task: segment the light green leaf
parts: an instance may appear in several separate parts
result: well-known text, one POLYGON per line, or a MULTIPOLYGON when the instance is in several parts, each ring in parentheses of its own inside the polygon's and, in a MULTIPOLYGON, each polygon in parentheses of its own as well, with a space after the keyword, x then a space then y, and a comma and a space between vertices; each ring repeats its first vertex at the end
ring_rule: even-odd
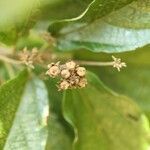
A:
POLYGON ((68 134, 63 124, 64 124, 64 121, 59 119, 57 115, 53 113, 52 112, 51 117, 49 117, 49 132, 47 141, 46 150, 72 150, 72 137, 71 139, 69 134, 68 136, 68 134))
POLYGON ((0 85, 3 83, 7 80, 9 80, 9 75, 5 66, 5 64, 1 63, 0 64, 0 85))
POLYGON ((46 141, 47 137, 47 128, 45 127, 46 123, 46 117, 47 119, 49 109, 48 108, 48 98, 47 91, 46 91, 44 83, 40 80, 38 79, 34 79, 28 83, 20 104, 18 109, 11 129, 5 145, 4 150, 11 150, 9 149, 19 150, 21 149, 26 150, 30 149, 34 150, 44 150, 45 148, 46 141))
POLYGON ((0 149, 9 150, 26 150, 30 149, 34 150, 40 150, 45 149, 46 142, 48 133, 48 131, 46 127, 47 123, 48 112, 49 112, 48 96, 46 88, 43 82, 40 80, 36 78, 32 80, 29 81, 26 87, 25 88, 25 84, 28 78, 28 75, 26 71, 24 71, 17 77, 1 86, 0 91, 0 149))
POLYGON ((37 79, 34 79, 30 81, 27 85, 20 104, 18 109, 11 129, 5 145, 4 150, 30 150, 28 149, 37 150, 44 150, 45 148, 47 136, 48 134, 46 126, 49 109, 48 100, 48 96, 46 88, 44 84, 41 80, 37 79))
POLYGON ((141 29, 144 28, 150 28, 150 1, 148 0, 139 0, 136 2, 134 2, 128 6, 123 8, 124 9, 120 9, 120 11, 118 11, 111 13, 108 17, 104 18, 105 21, 110 24, 121 27, 141 29))
POLYGON ((145 120, 147 122, 146 118, 140 111, 136 104, 130 99, 124 96, 120 96, 110 91, 106 88, 104 86, 96 76, 92 73, 88 73, 88 85, 85 89, 69 90, 65 93, 63 103, 63 111, 65 119, 71 124, 72 124, 75 130, 75 135, 76 135, 74 143, 74 150, 84 150, 82 149, 90 150, 135 150, 133 149, 140 150, 144 150, 148 148, 147 135, 147 131, 150 129, 145 128, 145 120))
MULTIPOLYGON (((73 22, 69 25, 60 30, 56 37, 57 37, 57 44, 56 46, 59 50, 70 51, 68 50, 86 49, 90 50, 94 52, 105 52, 109 53, 116 52, 120 52, 134 50, 139 47, 141 47, 150 43, 150 32, 149 28, 150 26, 149 21, 150 15, 149 10, 150 8, 149 1, 145 1, 139 0, 137 1, 132 3, 116 11, 115 11, 101 19, 97 19, 89 23, 83 19, 77 20, 73 22), (127 12, 129 13, 124 13, 127 12)), ((58 30, 57 27, 61 25, 56 25, 56 29, 55 28, 55 24, 52 26, 50 26, 50 32, 54 33, 58 30)), ((88 15, 88 10, 87 13, 88 15)))
POLYGON ((40 9, 39 8, 45 4, 43 0, 25 0, 27 1, 21 0, 13 0, 15 1, 7 0, 1 0, 0 3, 0 41, 1 41, 7 44, 11 44, 17 41, 18 38, 24 35, 27 35, 29 30, 34 24, 36 19, 39 14, 40 9))
POLYGON ((21 72, 16 78, 9 81, 4 84, 0 87, 0 149, 4 148, 3 147, 9 132, 12 125, 13 120, 15 116, 16 110, 20 102, 21 98, 24 88, 26 82, 28 77, 28 75, 26 71, 21 72))
POLYGON ((42 20, 54 21, 59 20, 65 19, 68 18, 73 18, 80 15, 81 14, 85 11, 88 6, 93 0, 74 0, 76 1, 70 0, 50 0, 52 1, 47 1, 47 3, 42 12, 41 16, 42 20))
MULTIPOLYGON (((134 0, 115 0, 117 1, 109 0, 111 1, 103 0, 90 0, 82 1, 84 0, 78 1, 78 0, 74 2, 74 1, 69 0, 67 1, 65 0, 61 3, 65 5, 61 6, 63 7, 63 12, 68 10, 67 8, 71 6, 71 10, 67 15, 63 13, 66 18, 63 19, 61 20, 55 21, 50 25, 49 30, 51 33, 51 34, 55 35, 55 34, 57 35, 60 29, 69 24, 73 22, 81 21, 82 22, 88 22, 90 23, 97 19, 102 17, 108 14, 113 11, 118 9, 132 2, 134 0), (67 18, 68 17, 73 13, 77 13, 79 15, 75 15, 77 16, 71 18, 67 18), (74 6, 72 9, 72 5, 74 6), (78 6, 79 5, 81 6, 78 6)), ((57 8, 59 8, 59 5, 57 5, 57 8)), ((54 10, 51 11, 55 11, 55 8, 54 10)), ((55 15, 56 14, 52 15, 55 16, 55 15)))

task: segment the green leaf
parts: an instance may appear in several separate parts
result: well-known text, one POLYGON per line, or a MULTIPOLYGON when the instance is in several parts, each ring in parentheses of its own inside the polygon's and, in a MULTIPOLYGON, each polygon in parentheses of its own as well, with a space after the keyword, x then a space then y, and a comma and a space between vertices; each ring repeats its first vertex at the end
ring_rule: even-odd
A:
MULTIPOLYGON (((60 50, 65 51, 81 49, 85 49, 90 50, 94 52, 105 52, 109 53, 116 52, 120 52, 134 50, 139 47, 141 47, 150 43, 150 29, 149 31, 150 24, 149 22, 150 14, 149 12, 150 6, 148 1, 143 1, 139 0, 135 2, 134 2, 116 11, 114 11, 110 14, 100 19, 97 19, 100 17, 96 17, 96 19, 89 22, 84 19, 84 17, 80 19, 74 20, 76 21, 68 20, 66 21, 71 23, 67 26, 65 22, 54 24, 49 28, 51 33, 55 35, 56 34, 57 39, 57 43, 56 47, 60 50)), ((92 14, 94 13, 90 13, 90 7, 85 16, 92 18, 88 14, 92 14)), ((92 7, 91 9, 94 11, 95 9, 92 7)), ((93 14, 93 18, 95 18, 94 16, 93 14)))
POLYGON ((24 88, 25 84, 27 80, 28 76, 26 71, 21 72, 16 78, 9 81, 4 84, 0 87, 0 149, 2 149, 6 140, 8 134, 12 125, 13 120, 15 116, 16 110, 20 102, 21 98, 24 88))
POLYGON ((140 111, 136 104, 130 99, 124 96, 120 96, 112 92, 106 88, 94 74, 88 72, 88 85, 85 89, 69 90, 65 92, 63 103, 63 111, 65 119, 71 124, 73 125, 75 133, 74 150, 84 150, 82 149, 90 150, 117 150, 115 149, 123 150, 127 150, 125 149, 132 150, 134 149, 139 150, 144 150, 148 148, 147 135, 147 130, 145 127, 145 120, 147 122, 146 118, 140 111))
POLYGON ((48 134, 46 125, 47 123, 47 119, 49 110, 48 99, 48 94, 45 86, 43 82, 37 78, 35 78, 28 82, 28 83, 25 90, 23 95, 18 109, 17 110, 15 118, 5 145, 4 149, 6 150, 10 150, 10 149, 14 150, 18 150, 22 149, 26 150, 30 149, 35 150, 44 150, 45 148, 47 136, 48 134))
POLYGON ((120 73, 115 69, 111 67, 89 67, 87 66, 90 70, 96 73, 106 85, 118 93, 126 95, 130 97, 136 102, 138 103, 141 108, 146 114, 150 121, 150 97, 149 93, 150 89, 150 77, 149 79, 150 73, 150 63, 149 59, 150 53, 149 48, 150 50, 150 45, 149 45, 135 51, 130 52, 115 54, 98 54, 87 51, 83 51, 77 52, 75 53, 74 58, 78 59, 79 60, 100 61, 104 62, 111 61, 111 55, 113 55, 117 57, 122 59, 122 61, 126 62, 127 66, 127 67, 122 69, 120 73))
POLYGON ((48 129, 49 127, 49 132, 47 141, 46 150, 72 150, 72 141, 70 137, 67 132, 63 124, 59 119, 58 116, 57 117, 54 113, 50 114, 53 116, 49 117, 49 124, 48 129))
MULTIPOLYGON (((69 4, 67 1, 68 4, 66 5, 65 1, 63 2, 65 7, 63 9, 65 8, 66 11, 68 11, 67 7, 73 6, 75 7, 71 9, 72 11, 67 15, 66 14, 63 16, 68 17, 69 17, 68 15, 72 14, 71 12, 76 12, 79 14, 73 18, 73 17, 69 19, 70 18, 64 18, 66 19, 56 21, 51 24, 49 28, 49 30, 53 35, 58 34, 58 31, 66 25, 67 25, 72 22, 81 21, 85 22, 89 22, 89 23, 110 13, 111 12, 124 6, 132 2, 134 0, 119 0, 115 1, 111 0, 112 1, 96 0, 95 0, 77 1, 79 0, 75 1, 77 2, 72 1, 71 0, 69 4), (80 7, 82 8, 82 12, 80 12, 80 7), (84 11, 83 9, 84 7, 84 11), (81 6, 78 6, 79 5, 81 6)), ((53 11, 55 11, 54 9, 53 11)))
POLYGON ((138 50, 137 53, 130 53, 119 55, 119 57, 123 59, 127 64, 127 68, 123 69, 119 74, 117 71, 110 69, 106 68, 102 68, 97 71, 95 70, 99 75, 102 80, 111 88, 117 92, 123 94, 127 95, 134 99, 139 105, 144 112, 145 112, 149 119, 150 121, 150 97, 149 93, 150 89, 150 65, 149 58, 150 54, 149 47, 145 47, 145 48, 138 50))
POLYGON ((70 127, 64 119, 62 115, 62 108, 61 110, 62 102, 62 92, 58 92, 56 85, 57 82, 53 79, 48 79, 50 80, 46 80, 45 84, 46 83, 49 95, 50 115, 51 114, 48 121, 48 125, 49 133, 47 141, 46 150, 72 150, 73 132, 70 128, 70 127))
POLYGON ((0 3, 0 41, 6 43, 6 44, 10 44, 15 43, 18 39, 20 37, 24 35, 27 35, 29 30, 34 24, 38 15, 39 15, 39 8, 43 5, 45 4, 43 0, 25 0, 27 1, 21 0, 17 0, 13 1, 9 0, 1 0, 0 3))
POLYGON ((5 81, 9 79, 9 75, 5 66, 5 64, 1 63, 0 64, 0 85, 5 82, 5 81))
POLYGON ((41 15, 42 20, 46 20, 53 21, 60 20, 68 18, 73 18, 80 15, 81 14, 85 11, 88 6, 93 0, 74 0, 76 1, 70 0, 50 0, 52 1, 47 1, 47 3, 42 12, 42 17, 41 15))

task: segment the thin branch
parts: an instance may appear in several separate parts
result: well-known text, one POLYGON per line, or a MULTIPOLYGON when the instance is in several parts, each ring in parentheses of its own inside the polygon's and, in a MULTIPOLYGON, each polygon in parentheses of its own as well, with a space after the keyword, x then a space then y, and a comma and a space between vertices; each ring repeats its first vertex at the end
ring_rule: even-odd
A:
POLYGON ((8 63, 13 64, 22 64, 22 62, 18 60, 13 59, 3 55, 0 55, 0 60, 1 60, 8 63))
POLYGON ((115 58, 117 57, 112 56, 113 61, 107 62, 103 62, 89 61, 76 61, 78 64, 92 66, 112 66, 118 70, 119 72, 122 67, 126 67, 126 63, 121 61, 121 59, 119 58, 115 58))
POLYGON ((104 62, 90 61, 74 61, 77 63, 82 65, 95 66, 111 66, 115 63, 113 61, 111 62, 104 62))

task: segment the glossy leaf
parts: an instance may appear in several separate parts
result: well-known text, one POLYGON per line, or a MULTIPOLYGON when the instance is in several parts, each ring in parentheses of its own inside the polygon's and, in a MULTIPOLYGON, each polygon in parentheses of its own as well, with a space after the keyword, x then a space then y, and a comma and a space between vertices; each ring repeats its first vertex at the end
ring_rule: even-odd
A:
MULTIPOLYGON (((67 6, 65 5, 65 11, 69 10, 66 7, 70 7, 71 4, 71 7, 73 3, 74 8, 70 9, 73 10, 67 15, 63 15, 67 17, 62 20, 55 21, 50 25, 49 30, 53 35, 57 35, 59 30, 65 26, 73 22, 79 21, 83 22, 87 22, 91 23, 91 22, 104 16, 115 10, 116 10, 132 2, 134 0, 120 0, 112 1, 114 0, 109 1, 103 0, 94 0, 78 1, 78 0, 74 2, 70 0, 67 2, 68 4, 67 6), (72 12, 76 12, 79 14, 73 18, 73 17, 69 19, 70 18, 67 18, 72 12), (82 8, 82 12, 81 13, 80 8, 82 8), (70 3, 68 3, 68 2, 70 1, 70 3), (79 8, 78 4, 80 6, 79 8)), ((63 3, 65 3, 64 1, 63 3)))
MULTIPOLYGON (((134 50, 139 47, 141 47, 150 43, 150 33, 149 26, 150 28, 149 20, 150 16, 149 11, 150 8, 149 1, 143 1, 139 0, 136 2, 134 2, 116 11, 115 11, 101 19, 97 19, 89 23, 81 19, 76 21, 70 21, 71 23, 70 25, 66 26, 58 32, 57 36, 57 43, 56 47, 60 50, 65 51, 81 49, 85 49, 90 50, 94 52, 105 52, 109 53, 116 52, 120 52, 134 50), (129 13, 124 13, 127 12, 129 13)), ((52 32, 52 34, 54 29, 54 34, 58 31, 57 26, 61 26, 62 25, 58 24, 55 29, 55 26, 50 26, 50 32, 52 32)), ((87 13, 88 15, 88 10, 87 13)))
POLYGON ((29 82, 26 87, 25 91, 21 99, 21 101, 14 120, 5 145, 4 150, 20 150, 20 148, 26 150, 30 149, 35 150, 44 150, 45 148, 48 131, 46 127, 48 114, 49 109, 48 104, 48 96, 46 88, 44 84, 41 80, 35 78, 34 80, 29 81, 29 82))
POLYGON ((15 116, 16 110, 18 108, 21 98, 28 76, 26 71, 20 73, 16 78, 9 81, 4 84, 0 87, 0 149, 4 148, 3 147, 9 132, 12 125, 13 120, 15 116))
POLYGON ((72 0, 50 0, 52 1, 47 1, 47 3, 43 10, 41 15, 41 19, 44 21, 56 21, 64 19, 73 18, 80 15, 81 14, 85 11, 88 6, 93 0, 74 0, 76 1, 72 0))

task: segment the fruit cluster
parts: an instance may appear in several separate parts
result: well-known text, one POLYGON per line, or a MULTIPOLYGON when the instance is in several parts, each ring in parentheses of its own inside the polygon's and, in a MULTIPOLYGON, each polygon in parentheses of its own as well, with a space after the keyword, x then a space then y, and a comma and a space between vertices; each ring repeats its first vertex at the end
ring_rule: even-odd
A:
POLYGON ((58 86, 58 90, 63 90, 75 88, 81 88, 85 87, 87 83, 87 79, 85 77, 86 73, 86 69, 83 67, 81 67, 78 65, 73 61, 68 61, 70 62, 66 62, 66 63, 61 65, 60 62, 54 63, 49 64, 48 67, 48 72, 47 70, 46 74, 53 78, 58 77, 60 77, 60 80, 57 86, 58 86))

